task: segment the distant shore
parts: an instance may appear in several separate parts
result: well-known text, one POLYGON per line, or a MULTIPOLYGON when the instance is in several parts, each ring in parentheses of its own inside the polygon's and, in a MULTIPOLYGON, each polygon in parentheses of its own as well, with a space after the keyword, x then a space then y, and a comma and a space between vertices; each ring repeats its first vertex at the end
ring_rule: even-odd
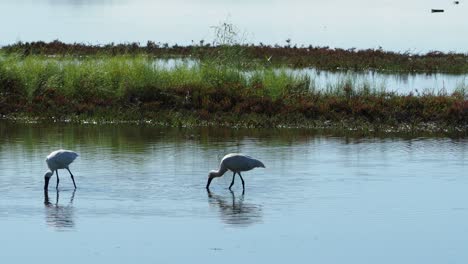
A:
POLYGON ((296 75, 260 64, 251 64, 248 75, 242 66, 245 60, 229 53, 229 49, 226 54, 208 59, 197 65, 184 64, 171 69, 158 67, 145 55, 90 55, 80 59, 71 55, 62 56, 24 55, 16 53, 0 55, 0 115, 5 119, 15 120, 112 123, 127 122, 153 125, 178 126, 270 127, 295 127, 368 131, 419 131, 468 133, 468 98, 466 90, 462 90, 449 94, 400 95, 392 92, 380 91, 346 82, 332 90, 322 91, 313 89, 307 76, 296 75))
MULTIPOLYGON (((422 54, 413 54, 409 52, 402 53, 375 49, 358 50, 353 48, 345 49, 311 46, 299 46, 291 44, 285 45, 241 45, 237 44, 236 47, 246 59, 273 65, 281 65, 291 67, 312 67, 325 70, 341 70, 345 69, 358 71, 367 70, 397 72, 404 72, 433 73, 438 72, 458 74, 468 73, 468 53, 446 53, 435 51, 422 54)), ((69 44, 57 40, 52 42, 21 42, 1 47, 0 52, 26 55, 67 55, 71 56, 104 55, 110 56, 127 54, 128 55, 146 54, 159 58, 187 57, 201 59, 209 58, 223 51, 224 47, 207 44, 202 41, 198 44, 183 46, 177 45, 169 46, 168 44, 149 41, 145 44, 135 43, 96 45, 77 43, 69 44)))

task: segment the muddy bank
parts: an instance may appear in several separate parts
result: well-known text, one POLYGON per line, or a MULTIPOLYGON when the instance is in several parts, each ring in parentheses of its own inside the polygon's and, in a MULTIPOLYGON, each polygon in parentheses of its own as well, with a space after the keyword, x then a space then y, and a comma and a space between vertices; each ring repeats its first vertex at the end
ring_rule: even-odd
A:
POLYGON ((468 135, 468 101, 456 96, 441 97, 435 96, 416 97, 412 96, 391 96, 387 97, 365 96, 350 97, 330 96, 292 96, 275 100, 267 97, 255 96, 230 95, 224 92, 212 92, 187 98, 188 94, 198 94, 195 89, 187 87, 170 92, 156 92, 152 98, 144 98, 135 94, 129 94, 121 98, 107 98, 97 97, 84 99, 67 97, 54 90, 47 90, 35 96, 31 101, 19 94, 12 93, 2 96, 0 112, 4 119, 40 122, 110 123, 131 123, 149 125, 180 127, 204 126, 242 128, 274 128, 283 127, 324 129, 348 131, 357 131, 363 133, 423 132, 468 135))

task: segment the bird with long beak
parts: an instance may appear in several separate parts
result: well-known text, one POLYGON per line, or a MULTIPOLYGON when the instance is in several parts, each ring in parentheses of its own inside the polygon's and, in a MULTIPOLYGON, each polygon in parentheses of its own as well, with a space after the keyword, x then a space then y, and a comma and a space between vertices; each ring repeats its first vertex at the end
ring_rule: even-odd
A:
POLYGON ((244 181, 240 172, 252 170, 253 169, 259 167, 265 168, 265 165, 260 161, 249 156, 242 154, 235 153, 231 153, 224 156, 220 163, 219 169, 210 171, 208 177, 208 181, 206 187, 208 191, 212 180, 217 177, 221 177, 225 172, 229 170, 233 172, 233 176, 232 181, 229 187, 230 191, 234 183, 236 173, 238 174, 242 182, 243 190, 245 190, 245 185, 244 181))
POLYGON ((57 179, 56 185, 56 189, 58 189, 59 182, 58 169, 67 169, 71 176, 75 188, 76 190, 76 186, 75 182, 74 177, 69 168, 69 165, 80 155, 73 151, 68 150, 64 150, 60 149, 62 150, 57 150, 51 153, 47 156, 46 161, 49 171, 46 172, 44 178, 45 179, 44 190, 48 189, 50 179, 54 172, 56 173, 57 179))

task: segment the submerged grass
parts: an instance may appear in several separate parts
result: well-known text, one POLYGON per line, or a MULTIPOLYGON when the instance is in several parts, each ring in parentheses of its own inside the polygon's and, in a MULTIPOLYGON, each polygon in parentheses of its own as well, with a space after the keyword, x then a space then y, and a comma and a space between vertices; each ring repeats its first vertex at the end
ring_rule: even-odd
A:
POLYGON ((285 70, 255 66, 246 71, 238 65, 225 65, 212 61, 196 64, 182 63, 170 68, 160 66, 150 57, 144 55, 90 56, 79 58, 72 56, 55 57, 36 55, 0 54, 0 114, 11 117, 20 116, 61 120, 137 121, 177 126, 201 125, 263 127, 293 126, 298 127, 313 127, 334 126, 365 130, 400 128, 419 129, 457 129, 466 132, 468 120, 467 86, 461 86, 454 94, 397 95, 348 78, 324 90, 317 89, 307 75, 295 75, 285 70))

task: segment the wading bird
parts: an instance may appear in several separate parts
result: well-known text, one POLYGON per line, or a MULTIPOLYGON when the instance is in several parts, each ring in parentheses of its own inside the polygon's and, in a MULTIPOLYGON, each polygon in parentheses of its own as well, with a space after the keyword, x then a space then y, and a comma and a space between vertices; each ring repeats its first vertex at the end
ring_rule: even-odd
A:
POLYGON ((220 177, 228 170, 230 170, 233 172, 233 176, 232 181, 229 187, 230 191, 234 183, 236 172, 240 177, 242 182, 243 190, 245 190, 245 186, 244 181, 240 172, 243 171, 248 171, 253 169, 257 167, 261 167, 265 168, 264 164, 260 161, 249 156, 235 153, 231 153, 223 157, 220 164, 218 171, 214 170, 210 171, 206 187, 207 191, 213 178, 220 177))
POLYGON ((55 170, 57 178, 56 189, 58 189, 59 182, 58 169, 67 169, 71 176, 75 188, 76 190, 76 186, 75 182, 74 177, 69 168, 69 166, 79 155, 75 152, 68 150, 64 150, 60 149, 62 150, 57 150, 49 154, 46 159, 46 162, 50 170, 45 173, 45 182, 44 189, 47 190, 48 188, 49 181, 55 170))

